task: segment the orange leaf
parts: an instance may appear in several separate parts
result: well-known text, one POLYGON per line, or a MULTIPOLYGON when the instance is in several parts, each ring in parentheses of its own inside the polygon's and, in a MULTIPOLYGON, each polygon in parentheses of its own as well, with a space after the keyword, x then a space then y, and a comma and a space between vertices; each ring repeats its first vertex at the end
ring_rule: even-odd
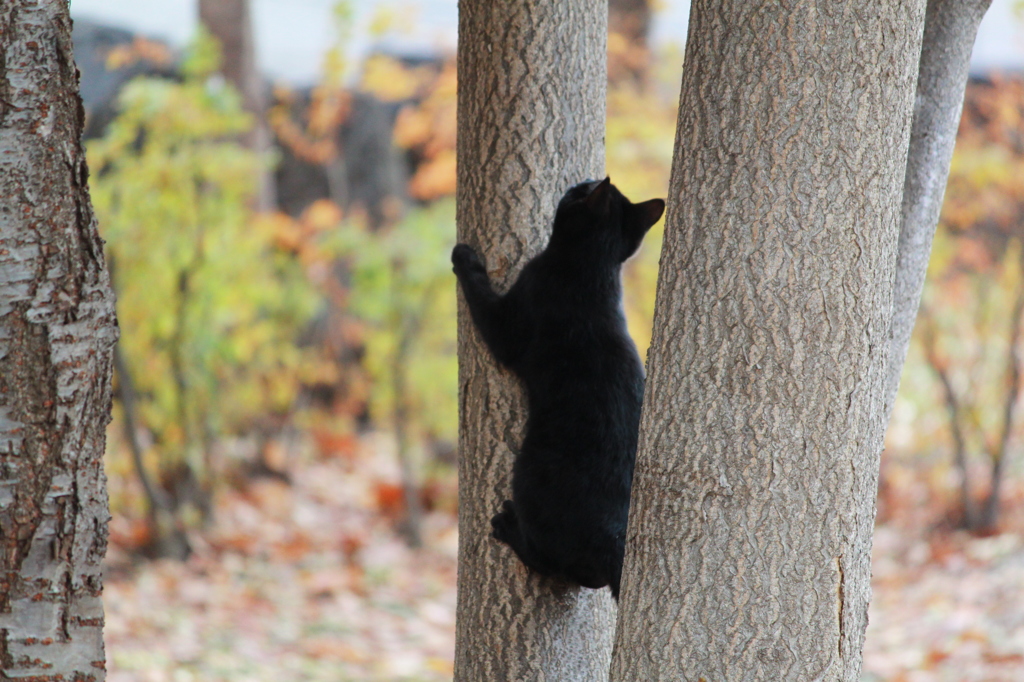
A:
POLYGON ((389 483, 382 482, 378 482, 374 489, 377 508, 384 514, 391 517, 399 517, 403 512, 404 508, 403 491, 401 486, 389 483))

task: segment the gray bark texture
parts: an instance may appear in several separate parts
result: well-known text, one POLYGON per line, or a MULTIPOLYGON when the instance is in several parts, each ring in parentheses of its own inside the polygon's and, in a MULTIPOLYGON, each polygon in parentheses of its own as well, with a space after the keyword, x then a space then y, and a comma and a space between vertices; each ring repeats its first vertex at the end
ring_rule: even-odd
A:
POLYGON ((870 590, 870 556, 879 455, 884 427, 882 406, 900 205, 924 16, 924 0, 766 3, 741 0, 695 0, 692 6, 661 264, 611 679, 713 681, 858 680, 870 590))
MULTIPOLYGON (((589 0, 531 0, 524 2, 459 0, 459 65, 457 225, 459 241, 472 245, 484 259, 497 289, 507 291, 521 268, 546 243, 557 200, 568 187, 584 179, 602 177, 605 116, 607 5, 589 0)), ((565 587, 532 576, 508 547, 491 538, 490 519, 509 496, 512 464, 521 439, 528 407, 515 376, 497 366, 477 334, 460 294, 459 321, 459 388, 460 394, 459 525, 460 531, 455 680, 462 682, 498 680, 568 682, 606 680, 614 625, 614 607, 609 591, 565 587)))
POLYGON ((111 399, 111 350, 117 336, 113 297, 87 189, 88 174, 80 139, 84 121, 71 45, 71 23, 66 0, 7 0, 0 10, 0 679, 100 681, 105 677, 100 563, 106 548, 108 512, 102 461, 111 399))
POLYGON ((893 302, 893 316, 890 334, 890 353, 885 392, 885 409, 886 423, 891 415, 919 306, 933 239, 940 213, 960 119, 971 54, 979 25, 992 0, 928 0, 917 84, 917 93, 905 175, 893 302))

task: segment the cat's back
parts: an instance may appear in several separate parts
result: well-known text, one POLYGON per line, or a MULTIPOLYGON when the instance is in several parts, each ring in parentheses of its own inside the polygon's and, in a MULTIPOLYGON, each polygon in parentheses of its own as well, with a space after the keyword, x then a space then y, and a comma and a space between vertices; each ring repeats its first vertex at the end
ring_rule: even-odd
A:
POLYGON ((572 270, 538 257, 524 269, 523 295, 528 297, 535 332, 519 372, 527 387, 532 413, 542 418, 549 410, 561 419, 576 417, 585 420, 617 418, 632 420, 639 409, 643 388, 643 367, 634 343, 628 333, 621 305, 621 288, 617 281, 618 273, 606 273, 604 282, 577 280, 572 270))

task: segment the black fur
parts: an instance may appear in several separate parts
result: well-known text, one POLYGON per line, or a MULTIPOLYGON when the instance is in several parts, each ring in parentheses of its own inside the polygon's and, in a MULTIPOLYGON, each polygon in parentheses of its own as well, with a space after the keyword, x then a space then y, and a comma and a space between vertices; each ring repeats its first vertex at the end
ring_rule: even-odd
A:
POLYGON ((484 265, 471 247, 461 243, 453 249, 452 261, 475 325, 496 359, 520 377, 525 385, 530 411, 522 447, 513 467, 512 497, 492 520, 493 536, 509 545, 528 568, 538 573, 595 589, 609 585, 618 598, 630 493, 644 383, 644 368, 628 332, 622 308, 621 264, 637 251, 646 232, 662 215, 665 201, 658 199, 632 205, 607 179, 599 182, 584 182, 569 189, 558 205, 551 237, 546 249, 527 264, 508 293, 502 297, 493 291, 484 265))

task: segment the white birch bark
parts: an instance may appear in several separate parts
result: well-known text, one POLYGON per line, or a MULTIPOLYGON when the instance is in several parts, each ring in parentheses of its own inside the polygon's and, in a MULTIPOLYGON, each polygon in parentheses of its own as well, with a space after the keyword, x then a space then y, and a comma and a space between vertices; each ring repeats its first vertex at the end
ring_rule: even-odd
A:
POLYGON ((100 681, 105 677, 100 563, 106 548, 108 512, 102 461, 110 409, 111 349, 117 335, 112 294, 87 190, 87 172, 80 140, 84 117, 72 53, 68 4, 62 0, 9 0, 0 5, 0 679, 100 681))

